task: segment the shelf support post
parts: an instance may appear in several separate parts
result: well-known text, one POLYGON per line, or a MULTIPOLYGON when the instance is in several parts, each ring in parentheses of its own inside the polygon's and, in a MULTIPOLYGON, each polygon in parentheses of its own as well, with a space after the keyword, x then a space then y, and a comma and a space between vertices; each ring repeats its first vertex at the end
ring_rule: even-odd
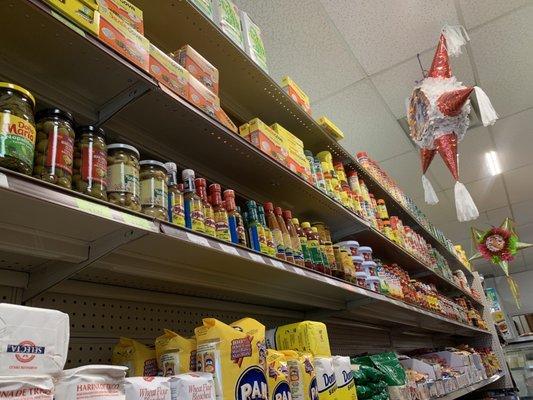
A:
POLYGON ((99 127, 105 123, 121 110, 129 104, 133 102, 151 90, 151 85, 142 81, 137 81, 137 82, 110 100, 97 110, 97 116, 98 120, 96 121, 95 125, 99 127))

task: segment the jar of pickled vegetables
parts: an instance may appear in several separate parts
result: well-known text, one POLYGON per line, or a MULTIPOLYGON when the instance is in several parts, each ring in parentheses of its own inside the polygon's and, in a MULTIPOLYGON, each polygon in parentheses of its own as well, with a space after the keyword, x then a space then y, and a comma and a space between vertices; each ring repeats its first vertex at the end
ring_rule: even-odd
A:
POLYGON ((75 145, 73 176, 73 187, 77 191, 102 200, 107 200, 107 148, 105 140, 105 133, 103 129, 89 125, 78 127, 76 134, 77 138, 75 145))
POLYGON ((163 163, 155 160, 144 160, 140 162, 140 185, 141 213, 163 220, 168 220, 168 188, 166 179, 168 171, 163 163))
POLYGON ((135 147, 126 144, 118 143, 114 143, 107 146, 108 153, 107 160, 107 191, 108 201, 114 204, 136 211, 141 211, 139 176, 139 159, 140 155, 138 151, 135 147))
POLYGON ((72 178, 75 134, 73 126, 74 122, 71 114, 58 108, 51 108, 40 111, 36 115, 36 125, 37 135, 35 151, 35 159, 33 171, 34 176, 48 182, 70 189, 72 185, 72 178))
POLYGON ((32 173, 33 167, 36 133, 33 112, 35 105, 35 99, 29 91, 17 85, 0 81, 0 166, 29 175, 32 173))

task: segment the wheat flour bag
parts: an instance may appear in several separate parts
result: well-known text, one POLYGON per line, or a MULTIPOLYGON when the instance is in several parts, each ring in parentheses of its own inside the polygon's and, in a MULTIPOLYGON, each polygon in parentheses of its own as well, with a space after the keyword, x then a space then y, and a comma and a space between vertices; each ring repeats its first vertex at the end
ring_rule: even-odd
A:
POLYGON ((175 393, 173 389, 175 396, 172 400, 216 400, 215 388, 212 374, 201 372, 190 372, 188 373, 180 374, 172 378, 175 383, 175 393))
POLYGON ((100 365, 88 365, 77 368, 66 370, 58 375, 55 384, 55 400, 125 400, 125 376, 127 368, 122 366, 100 365))
POLYGON ((175 378, 169 377, 151 377, 128 377, 125 381, 125 396, 126 400, 177 400, 175 384, 175 378))
POLYGON ((353 372, 351 367, 350 358, 347 356, 333 356, 332 359, 333 368, 337 385, 337 400, 357 400, 355 384, 353 372))
POLYGON ((156 338, 155 345, 158 369, 163 376, 171 376, 192 371, 196 371, 196 340, 185 338, 170 330, 165 329, 164 334, 156 338))
POLYGON ((314 357, 314 365, 316 373, 318 394, 319 400, 337 400, 337 385, 331 357, 314 357))
POLYGON ((53 400, 54 394, 54 385, 50 376, 42 376, 36 375, 34 376, 0 376, 0 399, 5 400, 53 400))
POLYGON ((10 375, 41 375, 56 374, 62 370, 66 362, 69 338, 69 318, 67 314, 54 310, 0 303, 0 376, 10 375))

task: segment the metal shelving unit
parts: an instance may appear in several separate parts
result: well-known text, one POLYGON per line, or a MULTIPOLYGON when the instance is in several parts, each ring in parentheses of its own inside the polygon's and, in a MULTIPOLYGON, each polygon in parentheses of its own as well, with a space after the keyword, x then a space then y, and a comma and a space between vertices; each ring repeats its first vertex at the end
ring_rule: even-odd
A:
POLYGON ((440 400, 452 400, 457 399, 479 389, 487 386, 497 381, 505 375, 502 373, 497 373, 487 379, 466 387, 459 389, 444 396, 437 398, 440 400))

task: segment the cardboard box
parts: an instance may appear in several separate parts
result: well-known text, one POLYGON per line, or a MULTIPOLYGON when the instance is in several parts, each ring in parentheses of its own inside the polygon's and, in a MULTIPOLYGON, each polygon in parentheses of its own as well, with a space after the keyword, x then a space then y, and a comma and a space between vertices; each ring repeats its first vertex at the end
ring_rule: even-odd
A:
POLYGON ((254 119, 243 125, 239 128, 239 134, 248 140, 253 144, 274 159, 284 165, 286 162, 287 153, 283 146, 283 139, 273 130, 267 125, 257 118, 254 119))
POLYGON ((213 8, 213 20, 220 28, 235 44, 241 48, 244 48, 242 28, 239 9, 231 0, 213 0, 212 4, 213 8))
POLYGON ((290 77, 286 76, 282 78, 281 86, 294 101, 303 108, 305 112, 311 115, 310 101, 308 97, 296 84, 290 77))
POLYGON ((190 0, 190 2, 194 4, 200 11, 210 19, 212 20, 213 18, 213 10, 212 1, 210 0, 190 0))
POLYGON ((188 88, 189 72, 151 43, 150 45, 149 60, 149 73, 156 79, 177 94, 184 98, 188 99, 188 88))
POLYGON ((344 135, 342 131, 326 117, 322 115, 317 121, 317 122, 322 128, 326 130, 326 132, 336 140, 338 141, 344 138, 344 135))
POLYGON ((105 9, 112 12, 128 25, 134 29, 142 35, 144 35, 143 16, 143 11, 132 4, 126 0, 97 0, 100 7, 100 9, 105 9))
POLYGON ((270 127, 281 136, 282 136, 287 143, 297 148, 301 148, 303 153, 304 144, 303 141, 290 132, 278 123, 273 123, 270 127))
POLYGON ((188 79, 187 100, 210 116, 216 118, 215 112, 220 106, 220 100, 213 92, 208 89, 199 81, 193 76, 189 73, 188 79))
POLYGON ((263 42, 260 28, 254 23, 246 12, 240 11, 242 30, 243 34, 244 48, 245 51, 256 64, 260 66, 264 71, 268 73, 267 61, 265 47, 263 42))
POLYGON ((128 25, 114 13, 108 9, 100 8, 101 17, 98 38, 127 59, 138 66, 147 71, 149 67, 149 41, 144 36, 128 25))
POLYGON ((219 72, 217 68, 212 65, 212 64, 193 48, 188 45, 186 45, 172 53, 171 57, 187 70, 199 81, 216 95, 218 96, 219 92, 219 72))
POLYGON ((86 30, 95 36, 98 36, 99 30, 100 14, 98 10, 98 5, 96 0, 44 0, 51 6, 77 25, 86 30))
POLYGON ((437 396, 442 396, 446 394, 444 387, 444 384, 442 380, 436 380, 435 383, 436 388, 437 396))
POLYGON ((238 128, 228 116, 222 109, 219 104, 218 107, 215 107, 215 113, 216 119, 229 129, 235 133, 238 133, 238 128))
POLYGON ((412 358, 400 360, 401 365, 405 368, 409 368, 420 373, 428 375, 428 379, 435 381, 442 378, 442 372, 441 368, 439 364, 430 364, 426 362, 412 358))
POLYGON ((431 353, 428 355, 435 355, 445 360, 447 366, 452 367, 465 366, 470 365, 470 359, 468 355, 457 352, 445 351, 431 353))
POLYGON ((466 372, 462 374, 456 375, 456 379, 458 387, 460 388, 471 385, 473 382, 466 372))

